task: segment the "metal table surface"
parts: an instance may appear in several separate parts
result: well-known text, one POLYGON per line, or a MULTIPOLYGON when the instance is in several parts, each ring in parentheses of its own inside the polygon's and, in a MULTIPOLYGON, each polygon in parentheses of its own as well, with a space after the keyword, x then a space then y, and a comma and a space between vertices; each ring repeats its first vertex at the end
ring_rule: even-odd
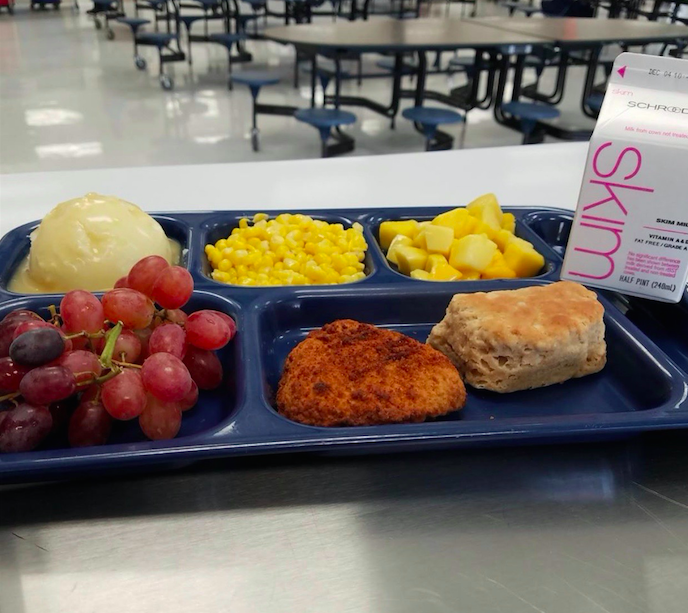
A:
POLYGON ((519 32, 506 30, 495 27, 488 22, 482 23, 475 20, 424 18, 410 20, 384 19, 350 22, 340 20, 334 23, 316 23, 268 28, 261 34, 267 39, 296 46, 301 49, 311 49, 319 51, 340 50, 355 52, 394 52, 455 50, 465 48, 484 48, 504 45, 531 44, 543 44, 543 38, 519 32))
MULTIPOLYGON (((668 432, 604 443, 450 450, 410 454, 354 456, 296 455, 204 463, 170 472, 102 475, 67 482, 0 486, 0 613, 230 612, 235 613, 685 613, 688 594, 688 433, 668 432)), ((0 233, 47 212, 55 202, 91 189, 123 196, 150 210, 265 207, 267 211, 289 207, 460 204, 484 191, 494 190, 505 205, 574 206, 587 146, 579 143, 326 160, 0 175, 0 233)))
POLYGON ((658 42, 669 42, 688 39, 688 32, 683 25, 624 19, 566 18, 548 18, 542 19, 487 17, 475 19, 482 25, 487 25, 514 33, 525 34, 552 41, 559 45, 576 45, 607 44, 623 42, 637 45, 658 42))

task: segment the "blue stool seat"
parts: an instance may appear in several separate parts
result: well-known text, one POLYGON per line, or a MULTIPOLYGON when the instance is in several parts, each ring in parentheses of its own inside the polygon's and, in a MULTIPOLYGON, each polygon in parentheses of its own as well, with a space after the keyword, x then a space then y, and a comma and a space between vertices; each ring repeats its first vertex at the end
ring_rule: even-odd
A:
POLYGON ((604 99, 604 95, 599 93, 595 93, 588 97, 586 101, 587 105, 595 112, 599 112, 601 108, 604 99))
MULTIPOLYGON (((393 72, 395 68, 395 58, 385 58, 376 62, 376 66, 386 71, 393 72)), ((401 68, 401 75, 407 75, 414 74, 418 68, 413 64, 402 61, 401 68)))
POLYGON ((329 130, 331 128, 355 123, 356 117, 353 113, 337 109, 323 108, 309 108, 297 110, 294 116, 296 119, 320 129, 325 129, 329 130))
POLYGON ((202 7, 200 8, 208 9, 221 6, 219 0, 190 0, 193 2, 197 3, 202 7))
POLYGON ((430 107, 421 107, 408 108, 403 110, 402 116, 407 119, 425 126, 431 126, 436 127, 443 124, 459 123, 463 121, 463 117, 458 113, 449 109, 430 107))
POLYGON ((186 27, 188 31, 192 24, 199 20, 205 19, 205 15, 180 15, 179 19, 186 27))
POLYGON ((167 46, 173 40, 177 39, 177 35, 175 34, 159 32, 144 32, 136 36, 137 43, 140 44, 155 46, 162 48, 167 46))
POLYGON ((125 24, 131 27, 135 31, 142 26, 150 23, 150 20, 141 18, 136 18, 122 17, 117 19, 117 22, 125 24))
POLYGON ((234 81, 251 87, 259 87, 277 84, 280 80, 278 76, 265 72, 266 73, 255 71, 243 71, 232 76, 234 81))
POLYGON ((502 110, 510 114, 523 120, 528 120, 535 121, 547 119, 553 119, 560 116, 559 110, 552 106, 527 102, 512 101, 502 105, 502 110))
POLYGON ((298 110, 293 114, 297 120, 310 125, 318 129, 321 139, 321 152, 322 157, 327 157, 328 153, 328 149, 327 142, 331 134, 332 128, 338 128, 343 125, 349 125, 355 123, 357 118, 353 113, 331 108, 307 108, 298 110))
POLYGON ((448 63, 450 67, 460 70, 467 70, 473 67, 475 62, 473 58, 463 57, 452 57, 448 63))
MULTIPOLYGON (((405 109, 401 112, 403 117, 419 125, 422 132, 426 139, 426 151, 433 150, 437 146, 432 144, 437 134, 438 125, 447 124, 461 123, 465 118, 455 111, 442 108, 417 106, 405 109)), ((451 148, 451 139, 443 135, 442 141, 446 141, 449 147, 443 146, 442 148, 451 148)))
POLYGON ((208 41, 217 43, 229 48, 233 45, 238 42, 246 39, 246 35, 238 33, 217 33, 213 34, 209 34, 208 41))

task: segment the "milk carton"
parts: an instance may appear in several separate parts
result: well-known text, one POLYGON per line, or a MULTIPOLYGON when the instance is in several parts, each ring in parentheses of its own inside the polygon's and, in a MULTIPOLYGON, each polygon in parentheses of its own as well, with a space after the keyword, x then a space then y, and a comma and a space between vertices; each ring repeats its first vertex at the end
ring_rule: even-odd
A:
POLYGON ((616 60, 599 117, 590 144, 581 190, 563 267, 562 278, 596 287, 667 302, 678 302, 683 294, 688 273, 688 60, 623 53, 616 60))

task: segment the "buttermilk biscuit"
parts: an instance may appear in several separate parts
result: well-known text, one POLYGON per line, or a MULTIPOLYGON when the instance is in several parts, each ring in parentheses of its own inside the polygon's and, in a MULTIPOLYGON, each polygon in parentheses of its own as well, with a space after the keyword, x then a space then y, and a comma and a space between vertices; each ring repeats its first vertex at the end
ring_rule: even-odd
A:
POLYGON ((542 286, 535 286, 514 290, 455 295, 450 302, 444 319, 433 328, 427 342, 447 356, 461 373, 466 383, 474 387, 500 392, 509 392, 546 386, 601 371, 606 362, 606 346, 604 338, 603 307, 598 301, 595 294, 578 283, 563 281, 542 286))
POLYGON ((423 421, 427 418, 440 416, 463 407, 466 397, 464 385, 457 370, 445 356, 431 347, 402 334, 351 320, 338 320, 310 333, 287 357, 277 393, 277 408, 282 415, 297 422, 318 426, 354 426, 423 421))

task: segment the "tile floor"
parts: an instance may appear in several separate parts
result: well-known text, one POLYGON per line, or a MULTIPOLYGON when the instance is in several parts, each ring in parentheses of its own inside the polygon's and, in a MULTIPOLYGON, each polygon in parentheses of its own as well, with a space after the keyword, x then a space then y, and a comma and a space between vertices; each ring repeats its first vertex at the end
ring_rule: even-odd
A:
MULTIPOLYGON (((138 72, 133 65, 130 29, 114 22, 115 40, 109 41, 84 12, 91 5, 82 0, 81 11, 74 11, 66 0, 61 10, 29 11, 28 0, 20 0, 14 17, 0 13, 0 173, 44 170, 314 158, 319 156, 319 142, 316 131, 287 117, 262 116, 259 121, 263 150, 253 154, 249 141, 250 97, 245 87, 236 86, 234 93, 227 90, 227 58, 223 47, 195 43, 193 73, 186 63, 171 64, 176 86, 173 92, 162 91, 157 80, 157 58, 150 48, 142 49, 151 64, 146 72, 138 72)), ((406 120, 398 118, 396 131, 389 130, 389 121, 372 112, 356 107, 358 121, 351 131, 358 145, 353 155, 372 155, 423 150, 423 140, 406 120)), ((285 76, 282 83, 261 93, 263 101, 305 106, 309 99, 308 76, 304 74, 300 90, 292 87, 294 49, 266 41, 250 41, 248 45, 256 65, 267 66, 285 76)), ((521 135, 496 124, 491 111, 471 111, 466 148, 519 144, 521 135)), ((562 107, 562 120, 584 126, 593 124, 578 110, 583 71, 574 68, 562 107)), ((359 92, 385 103, 391 92, 390 79, 366 79, 360 88, 354 82, 346 83, 344 91, 359 92)), ((446 91, 450 84, 446 75, 430 76, 427 86, 446 91)), ((503 11, 489 1, 478 6, 480 16, 503 11)), ((366 70, 375 70, 377 55, 365 57, 366 70)), ((446 6, 437 4, 430 11, 443 16, 446 6)), ((462 7, 453 4, 451 14, 459 17, 462 7)), ((463 77, 456 75, 452 83, 459 86, 463 77)), ((133 15, 132 5, 126 1, 125 8, 133 15)), ((448 129, 458 136, 459 127, 448 129)))

